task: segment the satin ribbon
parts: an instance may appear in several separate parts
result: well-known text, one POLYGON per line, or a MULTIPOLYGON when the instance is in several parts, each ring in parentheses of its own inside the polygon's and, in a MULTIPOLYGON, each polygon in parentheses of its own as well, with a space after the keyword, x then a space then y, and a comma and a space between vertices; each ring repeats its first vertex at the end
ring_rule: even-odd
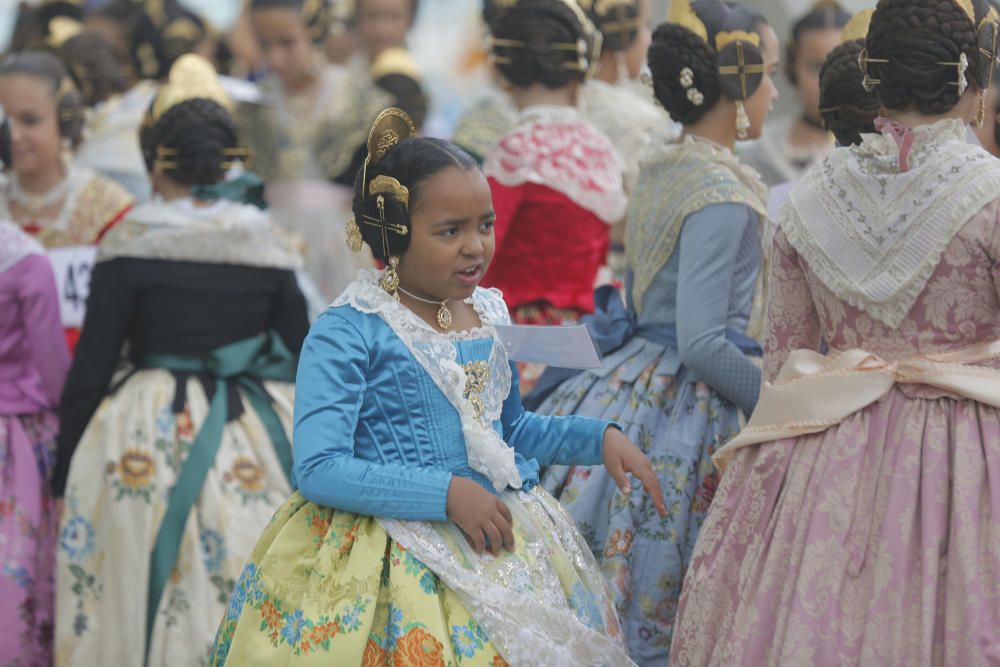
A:
POLYGON ((159 354, 146 356, 140 364, 143 368, 159 368, 181 373, 205 373, 217 380, 207 415, 198 432, 172 489, 151 556, 147 603, 146 654, 147 663, 156 614, 167 581, 174 569, 188 516, 199 495, 220 446, 225 426, 229 419, 229 384, 234 383, 264 425, 287 478, 291 480, 292 453, 290 443, 280 420, 272 405, 272 400, 260 382, 263 378, 294 383, 295 373, 295 359, 276 333, 269 332, 221 347, 203 358, 159 354))
POLYGON ((933 354, 921 354, 889 362, 877 355, 858 349, 824 355, 808 350, 796 350, 792 352, 773 383, 765 383, 755 410, 745 428, 714 455, 713 460, 719 469, 723 470, 735 452, 746 446, 818 433, 837 424, 850 415, 881 399, 897 384, 918 384, 932 387, 1000 409, 1000 370, 975 365, 1000 357, 1000 340, 956 350, 933 354))
POLYGON ((882 135, 892 138, 896 144, 899 151, 899 166, 900 172, 907 172, 909 168, 908 158, 914 142, 914 136, 911 129, 895 121, 885 117, 877 117, 874 122, 875 127, 882 135))

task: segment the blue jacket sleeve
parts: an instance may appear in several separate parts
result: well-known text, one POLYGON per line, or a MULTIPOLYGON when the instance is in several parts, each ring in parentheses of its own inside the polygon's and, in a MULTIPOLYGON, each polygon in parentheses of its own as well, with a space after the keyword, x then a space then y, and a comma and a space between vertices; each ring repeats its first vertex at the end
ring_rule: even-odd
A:
POLYGON ((512 363, 512 389, 504 404, 501 416, 504 440, 527 459, 536 459, 541 466, 555 465, 597 465, 603 462, 603 436, 608 427, 621 428, 613 422, 576 416, 543 416, 524 410, 520 397, 519 380, 516 365, 512 363))
POLYGON ((390 463, 379 463, 354 457, 354 437, 366 390, 366 380, 370 359, 365 339, 355 326, 339 315, 328 312, 317 320, 303 345, 297 374, 294 419, 294 453, 293 480, 304 498, 324 506, 366 515, 409 520, 446 520, 447 495, 452 475, 448 471, 390 463))
POLYGON ((714 204, 688 216, 683 225, 678 245, 680 253, 677 289, 677 328, 679 353, 682 361, 695 375, 749 415, 757 401, 761 380, 761 371, 738 347, 725 338, 734 274, 747 226, 755 222, 755 214, 746 206, 734 204, 714 204))

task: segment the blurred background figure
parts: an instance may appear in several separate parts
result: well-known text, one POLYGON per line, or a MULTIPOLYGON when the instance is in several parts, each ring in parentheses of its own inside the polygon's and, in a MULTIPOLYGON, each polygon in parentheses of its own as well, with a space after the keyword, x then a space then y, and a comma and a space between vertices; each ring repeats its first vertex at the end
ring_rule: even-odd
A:
POLYGON ((840 43, 840 34, 851 15, 834 0, 819 0, 809 11, 795 22, 785 49, 785 75, 794 88, 799 108, 769 124, 762 138, 740 150, 741 157, 760 174, 767 185, 772 186, 798 179, 805 170, 833 146, 833 138, 823 125, 819 109, 819 73, 828 53, 840 43))
POLYGON ((101 243, 80 345, 62 395, 58 456, 52 491, 66 500, 57 559, 57 655, 65 667, 203 665, 233 585, 257 536, 290 489, 290 428, 295 361, 308 327, 305 302, 293 272, 301 262, 277 227, 256 207, 209 194, 247 154, 227 107, 232 105, 209 63, 192 53, 178 58, 142 124, 141 145, 156 198, 132 211, 101 243), (125 349, 131 372, 111 384, 125 349))
MULTIPOLYGON (((10 220, 49 249, 96 245, 107 231, 118 222, 132 206, 132 196, 120 185, 75 162, 74 153, 81 144, 85 122, 85 106, 83 97, 58 58, 50 53, 39 51, 23 51, 0 60, 0 104, 6 109, 11 129, 11 160, 0 188, 0 218, 10 220)), ((78 338, 86 294, 85 285, 77 285, 71 294, 63 293, 64 300, 73 301, 72 309, 64 309, 67 341, 72 350, 78 338), (70 316, 71 310, 80 316, 70 316)))
POLYGON ((69 364, 69 353, 63 342, 58 296, 52 270, 41 245, 12 222, 0 219, 0 378, 0 502, 0 592, 4 602, 0 609, 0 664, 30 667, 49 667, 52 663, 51 639, 54 626, 54 571, 58 515, 50 486, 58 424, 56 410, 69 364))
POLYGON ((344 243, 343 224, 350 216, 351 187, 361 163, 368 129, 379 112, 393 102, 391 96, 375 86, 364 70, 327 64, 322 49, 326 39, 329 17, 324 4, 302 0, 250 0, 250 19, 267 71, 259 81, 260 101, 240 104, 235 118, 247 143, 254 148, 253 170, 267 183, 266 193, 275 220, 296 236, 304 252, 306 270, 328 302, 334 298, 367 261, 350 252, 344 243))
MULTIPOLYGON (((578 111, 579 92, 599 57, 600 36, 576 3, 547 0, 520 0, 501 13, 493 25, 492 56, 502 83, 520 113, 515 125, 485 158, 483 169, 490 182, 495 212, 496 253, 483 283, 501 289, 514 321, 524 324, 559 324, 573 321, 594 310, 593 289, 601 268, 606 263, 610 239, 609 228, 624 219, 627 203, 622 177, 624 165, 612 142, 578 111)), ((538 366, 521 365, 521 391, 529 392, 541 370, 538 366)))

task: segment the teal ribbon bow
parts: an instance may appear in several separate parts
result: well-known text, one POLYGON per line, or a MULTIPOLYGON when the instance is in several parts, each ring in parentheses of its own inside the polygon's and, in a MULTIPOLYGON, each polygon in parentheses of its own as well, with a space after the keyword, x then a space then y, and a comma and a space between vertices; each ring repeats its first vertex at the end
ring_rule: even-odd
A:
POLYGON ((291 446, 282 424, 272 405, 272 400, 259 381, 264 379, 293 382, 295 377, 295 360, 279 336, 272 331, 220 347, 205 357, 194 357, 160 354, 147 355, 140 362, 140 367, 163 369, 176 372, 206 374, 217 380, 208 413, 194 441, 170 495, 151 555, 148 591, 146 641, 146 657, 148 661, 155 618, 166 583, 175 567, 185 525, 216 457, 229 416, 228 385, 234 382, 243 397, 257 414, 266 429, 287 478, 291 479, 292 457, 291 446))

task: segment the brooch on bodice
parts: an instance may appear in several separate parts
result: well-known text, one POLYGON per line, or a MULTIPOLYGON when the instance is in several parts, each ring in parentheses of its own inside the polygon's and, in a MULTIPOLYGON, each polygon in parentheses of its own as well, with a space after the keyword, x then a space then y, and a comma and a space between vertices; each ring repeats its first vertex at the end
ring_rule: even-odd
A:
POLYGON ((489 367, 487 361, 472 361, 463 365, 466 375, 466 381, 463 395, 471 404, 476 418, 482 423, 485 412, 485 407, 482 395, 486 388, 490 375, 489 367))

